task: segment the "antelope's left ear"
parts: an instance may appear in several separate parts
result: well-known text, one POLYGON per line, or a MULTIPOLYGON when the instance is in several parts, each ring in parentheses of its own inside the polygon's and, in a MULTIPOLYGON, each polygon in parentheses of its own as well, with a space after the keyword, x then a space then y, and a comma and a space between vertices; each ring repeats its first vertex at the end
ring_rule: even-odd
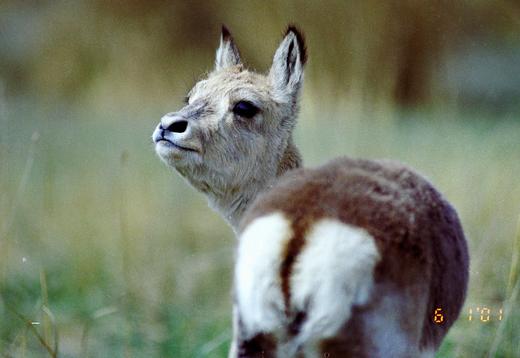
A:
POLYGON ((287 29, 285 36, 275 53, 269 75, 273 84, 276 89, 294 94, 298 92, 303 82, 303 70, 307 59, 307 55, 305 43, 303 35, 295 26, 290 25, 287 29))
POLYGON ((238 49, 235 44, 233 38, 231 34, 225 25, 222 25, 222 29, 220 41, 220 45, 216 53, 215 70, 219 70, 230 66, 237 65, 242 63, 238 49))

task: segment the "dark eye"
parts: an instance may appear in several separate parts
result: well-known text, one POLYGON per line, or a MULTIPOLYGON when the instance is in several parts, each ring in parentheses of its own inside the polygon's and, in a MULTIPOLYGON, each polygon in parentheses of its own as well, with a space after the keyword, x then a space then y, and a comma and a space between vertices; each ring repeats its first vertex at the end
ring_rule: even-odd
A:
POLYGON ((256 106, 249 102, 245 101, 240 101, 234 106, 233 111, 236 115, 247 118, 251 118, 258 113, 259 109, 256 106))
POLYGON ((190 98, 188 95, 184 97, 183 101, 185 104, 189 104, 189 98, 190 98))

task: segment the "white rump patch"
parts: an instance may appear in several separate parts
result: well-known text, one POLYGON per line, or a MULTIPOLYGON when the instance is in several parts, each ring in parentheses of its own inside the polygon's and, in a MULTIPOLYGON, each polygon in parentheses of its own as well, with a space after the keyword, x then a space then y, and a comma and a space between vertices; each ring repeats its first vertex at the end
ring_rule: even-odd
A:
POLYGON ((311 349, 314 342, 334 336, 350 317, 352 306, 364 304, 368 302, 373 284, 373 270, 379 259, 379 254, 373 238, 365 230, 331 219, 322 219, 313 225, 307 236, 303 251, 295 263, 291 284, 291 303, 293 311, 307 311, 307 316, 299 334, 294 341, 289 343, 288 351, 292 351, 305 344, 305 350, 311 349))
MULTIPOLYGON (((332 219, 323 219, 313 224, 307 234, 302 251, 296 259, 290 280, 290 303, 292 312, 304 311, 306 315, 299 334, 277 348, 279 356, 292 356, 300 349, 311 355, 315 352, 317 342, 334 336, 350 317, 353 305, 363 305, 369 301, 373 283, 373 270, 379 259, 379 254, 373 238, 364 230, 332 219)), ((288 338, 286 334, 289 323, 285 314, 285 308, 279 275, 285 247, 293 235, 290 222, 282 213, 273 213, 254 220, 244 231, 240 237, 235 275, 235 290, 239 314, 242 324, 244 338, 247 339, 260 332, 271 333, 283 341, 288 338)))
POLYGON ((283 250, 292 234, 290 223, 281 213, 274 213, 259 218, 250 223, 239 238, 239 244, 235 274, 235 290, 240 317, 243 324, 245 338, 249 338, 258 332, 279 332, 285 321, 284 302, 279 280, 279 269, 281 265, 283 250))

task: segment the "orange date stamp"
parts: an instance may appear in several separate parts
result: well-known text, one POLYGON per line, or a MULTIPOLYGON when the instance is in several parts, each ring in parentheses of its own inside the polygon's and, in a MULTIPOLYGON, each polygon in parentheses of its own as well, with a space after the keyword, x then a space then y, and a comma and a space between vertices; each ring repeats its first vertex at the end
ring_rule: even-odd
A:
MULTIPOLYGON (((503 317, 503 308, 494 309, 484 306, 481 307, 472 307, 468 308, 467 315, 468 321, 477 321, 486 323, 495 320, 502 321, 503 317)), ((445 321, 445 315, 442 308, 439 307, 434 310, 432 319, 434 323, 439 324, 443 324, 445 321)))

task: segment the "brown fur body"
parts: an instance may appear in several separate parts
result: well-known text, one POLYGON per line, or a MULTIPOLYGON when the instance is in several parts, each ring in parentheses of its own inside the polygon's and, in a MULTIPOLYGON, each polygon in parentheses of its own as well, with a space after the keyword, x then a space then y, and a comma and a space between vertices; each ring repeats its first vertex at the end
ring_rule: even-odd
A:
MULTIPOLYGON (((467 286, 469 257, 463 232, 456 213, 450 205, 429 182, 408 168, 396 162, 359 160, 340 158, 316 169, 297 169, 282 177, 271 190, 258 198, 245 214, 242 224, 242 229, 256 218, 272 212, 281 211, 289 218, 297 234, 288 243, 295 242, 302 248, 305 230, 314 222, 324 217, 337 219, 345 223, 365 229, 375 240, 382 259, 374 271, 375 288, 370 303, 363 307, 357 307, 337 338, 322 342, 322 354, 329 353, 331 357, 370 357, 373 333, 365 329, 364 325, 372 309, 380 305, 380 300, 390 292, 398 293, 403 301, 402 310, 398 314, 400 323, 416 334, 417 342, 420 348, 437 348, 445 334, 458 316, 464 301, 467 286), (445 322, 438 324, 433 322, 434 310, 441 307, 445 322)), ((298 251, 287 250, 286 254, 292 256, 284 260, 297 260, 298 251)))

